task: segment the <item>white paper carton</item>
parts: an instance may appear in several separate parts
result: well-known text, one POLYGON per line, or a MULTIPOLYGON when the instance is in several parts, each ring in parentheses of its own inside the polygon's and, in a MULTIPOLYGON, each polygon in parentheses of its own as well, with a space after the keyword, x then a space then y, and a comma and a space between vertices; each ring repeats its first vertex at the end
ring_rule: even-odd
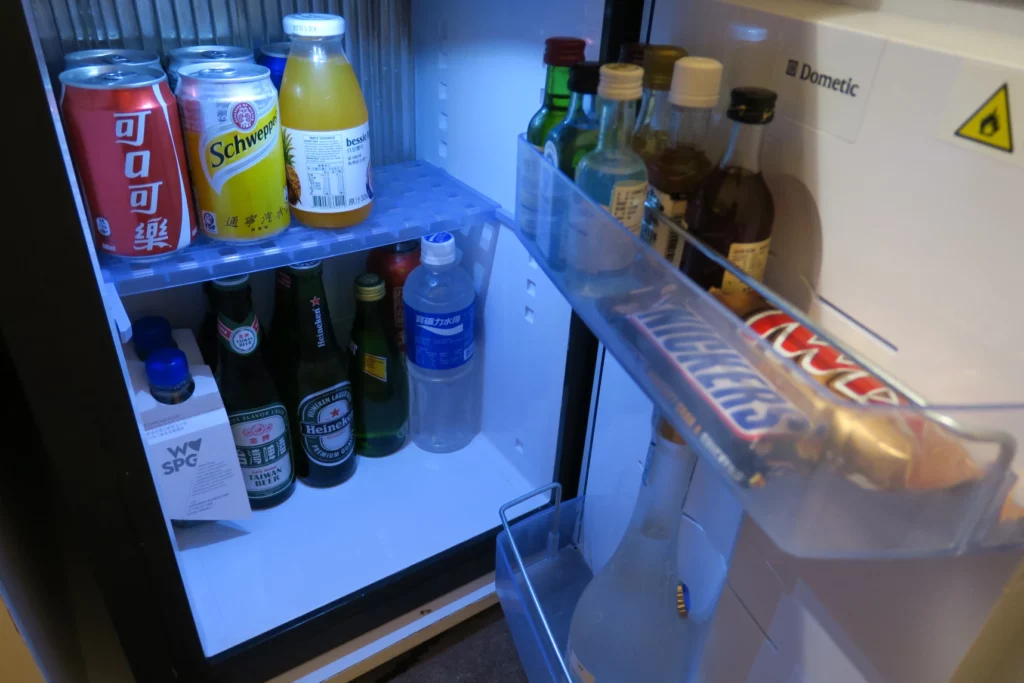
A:
POLYGON ((235 520, 251 518, 251 512, 228 418, 210 368, 204 364, 193 335, 189 330, 173 330, 172 335, 178 346, 186 355, 195 384, 195 391, 187 401, 172 406, 155 401, 150 392, 143 362, 138 359, 130 342, 124 348, 136 410, 143 425, 148 457, 165 515, 175 520, 235 520))

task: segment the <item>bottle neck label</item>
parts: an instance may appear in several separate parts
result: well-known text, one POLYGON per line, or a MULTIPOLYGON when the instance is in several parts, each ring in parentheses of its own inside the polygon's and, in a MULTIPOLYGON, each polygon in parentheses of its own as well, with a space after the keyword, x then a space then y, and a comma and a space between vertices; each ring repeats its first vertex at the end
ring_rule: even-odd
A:
POLYGON ((229 414, 229 420, 249 499, 263 499, 271 497, 288 488, 294 479, 287 420, 287 411, 281 403, 274 403, 254 409, 237 411, 229 414))
POLYGON ((218 333, 223 343, 233 352, 239 355, 246 356, 251 354, 258 348, 260 324, 254 312, 250 312, 249 316, 241 323, 236 323, 222 315, 218 315, 218 333))
POLYGON ((300 437, 304 452, 310 460, 325 466, 335 466, 346 462, 354 453, 354 435, 351 427, 352 417, 352 403, 351 386, 348 380, 309 394, 300 401, 297 409, 299 421, 300 437))

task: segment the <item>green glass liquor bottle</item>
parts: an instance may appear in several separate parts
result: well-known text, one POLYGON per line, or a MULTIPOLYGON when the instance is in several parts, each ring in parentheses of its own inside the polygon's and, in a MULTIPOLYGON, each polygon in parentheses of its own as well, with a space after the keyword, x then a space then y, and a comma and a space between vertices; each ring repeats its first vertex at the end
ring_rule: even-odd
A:
POLYGON ((547 66, 547 71, 543 104, 530 120, 527 131, 527 140, 542 152, 549 132, 564 119, 569 105, 570 95, 568 82, 569 76, 569 67, 573 64, 584 60, 585 41, 579 38, 563 37, 552 37, 545 41, 544 62, 547 66))
MULTIPOLYGON (((760 159, 765 128, 773 120, 777 95, 772 90, 756 87, 733 88, 727 115, 734 123, 727 149, 722 159, 706 180, 698 195, 689 228, 691 232, 743 271, 757 280, 764 280, 774 219, 774 204, 771 192, 760 169, 760 159)), ((726 294, 743 293, 749 289, 744 283, 695 249, 688 247, 683 252, 682 270, 704 289, 719 288, 726 294)))
POLYGON ((351 338, 353 360, 351 377, 355 419, 354 426, 356 453, 373 457, 389 455, 400 449, 405 442, 409 423, 409 384, 404 361, 395 336, 389 309, 385 300, 385 283, 379 275, 367 272, 356 279, 356 309, 351 338))
POLYGON ((632 141, 633 148, 646 162, 666 140, 670 106, 668 97, 673 75, 674 64, 677 60, 686 56, 686 51, 681 48, 670 45, 648 45, 643 57, 643 94, 632 141))
POLYGON ((544 147, 545 157, 554 164, 571 179, 575 177, 576 167, 583 156, 597 146, 599 122, 595 108, 600 66, 598 62, 581 62, 570 66, 569 85, 571 96, 568 111, 564 120, 553 128, 549 133, 544 147))
POLYGON ((343 355, 335 339, 324 288, 320 260, 291 265, 286 272, 291 277, 297 356, 289 374, 286 392, 287 404, 294 434, 297 473, 306 484, 319 487, 333 486, 344 482, 354 474, 357 462, 354 450, 352 391, 348 376, 347 355, 343 355))
POLYGON ((216 379, 229 420, 250 504, 253 509, 269 508, 286 500, 293 493, 295 481, 292 450, 287 413, 264 361, 261 346, 260 324, 253 310, 248 275, 214 281, 212 287, 217 303, 217 331, 220 343, 216 379))
POLYGON ((718 104, 723 64, 713 59, 698 57, 685 57, 675 63, 669 99, 670 109, 664 130, 646 158, 650 184, 642 235, 664 257, 677 267, 681 264, 682 250, 678 227, 684 227, 688 207, 714 168, 707 152, 713 108, 718 104), (666 218, 658 219, 658 211, 666 218))

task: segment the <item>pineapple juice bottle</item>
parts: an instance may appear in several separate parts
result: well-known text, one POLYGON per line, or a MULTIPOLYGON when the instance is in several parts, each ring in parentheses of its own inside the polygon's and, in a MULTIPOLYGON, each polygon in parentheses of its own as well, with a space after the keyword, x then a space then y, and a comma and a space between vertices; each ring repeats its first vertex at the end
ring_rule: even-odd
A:
POLYGON ((292 213, 304 225, 319 228, 339 228, 352 226, 364 220, 370 213, 373 197, 368 130, 368 113, 358 81, 342 47, 345 24, 343 17, 327 14, 304 13, 285 16, 283 21, 285 33, 291 37, 291 46, 280 88, 280 101, 288 198, 292 213))

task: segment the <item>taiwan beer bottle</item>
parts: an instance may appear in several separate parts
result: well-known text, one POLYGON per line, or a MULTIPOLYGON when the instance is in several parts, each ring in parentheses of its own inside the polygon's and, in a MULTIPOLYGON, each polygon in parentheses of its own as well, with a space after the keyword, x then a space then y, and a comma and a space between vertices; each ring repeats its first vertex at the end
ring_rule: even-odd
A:
POLYGON ((675 62, 669 98, 670 108, 664 124, 666 129, 645 148, 650 187, 645 210, 642 236, 664 257, 677 267, 681 265, 682 247, 678 231, 685 222, 689 203, 701 189, 713 167, 707 153, 709 133, 713 109, 718 103, 723 64, 713 59, 700 57, 685 57, 675 62))
POLYGON ((355 450, 359 455, 375 457, 392 454, 403 446, 408 430, 409 408, 409 383, 403 356, 394 334, 391 310, 386 303, 384 279, 374 273, 365 273, 356 279, 356 309, 350 343, 353 359, 351 376, 354 411, 355 450))
POLYGON ((695 674, 706 630, 703 625, 687 618, 687 592, 679 581, 678 548, 683 504, 695 462, 694 456, 664 419, 659 418, 648 454, 636 503, 627 529, 612 556, 586 587, 575 608, 570 624, 567 663, 575 683, 611 682, 688 683, 695 674))
POLYGON ((214 281, 212 286, 218 303, 217 328, 220 345, 216 379, 229 421, 250 503, 253 509, 269 508, 285 501, 294 491, 295 476, 287 412, 264 361, 261 351, 260 323, 253 309, 248 275, 214 281))
MULTIPOLYGON (((760 170, 760 160, 764 131, 773 118, 777 96, 773 91, 756 87, 733 88, 727 115, 734 123, 726 152, 715 170, 710 175, 698 195, 689 228, 692 233, 754 279, 762 280, 765 272, 774 220, 774 205, 771 192, 760 170)), ((704 289, 716 288, 727 294, 743 293, 749 289, 744 283, 690 245, 683 252, 682 270, 704 289)))
POLYGON ((291 287, 297 357, 290 371, 286 393, 296 449, 296 466, 300 478, 310 486, 324 487, 340 484, 352 476, 356 468, 354 447, 352 390, 348 377, 347 360, 336 343, 324 288, 320 261, 309 261, 291 266, 285 270, 291 278, 291 287))

